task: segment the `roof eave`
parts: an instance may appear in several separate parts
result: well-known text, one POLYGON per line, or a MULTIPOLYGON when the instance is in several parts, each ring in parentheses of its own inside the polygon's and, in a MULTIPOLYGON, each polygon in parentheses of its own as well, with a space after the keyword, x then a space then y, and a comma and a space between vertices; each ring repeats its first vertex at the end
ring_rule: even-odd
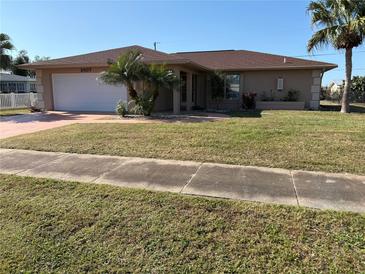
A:
POLYGON ((63 68, 67 68, 94 67, 108 67, 108 64, 86 64, 80 63, 78 64, 28 64, 18 65, 17 67, 24 69, 32 70, 43 69, 63 68))
MULTIPOLYGON (((93 67, 106 67, 110 66, 106 63, 102 64, 98 63, 92 64, 77 63, 73 64, 36 64, 29 63, 31 64, 26 64, 18 65, 17 67, 24 69, 32 70, 43 69, 67 68, 93 67)), ((177 65, 187 65, 185 64, 191 65, 200 69, 208 71, 212 69, 210 69, 206 67, 196 63, 190 60, 151 60, 149 61, 145 61, 146 64, 156 64, 177 65)))
POLYGON ((239 68, 225 69, 221 69, 217 68, 214 70, 223 71, 256 71, 275 70, 293 70, 312 69, 322 69, 326 71, 339 67, 338 66, 334 64, 332 65, 322 65, 302 66, 292 66, 280 67, 276 66, 260 67, 249 67, 239 68))

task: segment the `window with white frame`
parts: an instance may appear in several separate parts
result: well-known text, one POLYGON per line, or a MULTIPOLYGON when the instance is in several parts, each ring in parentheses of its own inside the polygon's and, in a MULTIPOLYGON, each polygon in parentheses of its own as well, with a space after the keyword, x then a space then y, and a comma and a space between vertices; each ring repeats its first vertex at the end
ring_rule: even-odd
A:
POLYGON ((277 90, 282 91, 284 88, 284 79, 281 77, 280 76, 277 80, 277 90))

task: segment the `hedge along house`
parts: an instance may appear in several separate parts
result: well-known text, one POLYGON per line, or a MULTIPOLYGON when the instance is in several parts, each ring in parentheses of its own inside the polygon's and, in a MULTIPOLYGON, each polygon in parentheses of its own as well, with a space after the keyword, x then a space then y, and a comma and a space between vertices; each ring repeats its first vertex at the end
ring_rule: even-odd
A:
POLYGON ((321 81, 323 73, 338 66, 333 64, 270 54, 239 50, 206 51, 196 52, 182 52, 169 54, 138 46, 120 48, 22 65, 20 67, 35 70, 37 77, 37 90, 41 99, 39 106, 47 110, 76 111, 82 112, 105 111, 114 111, 116 105, 119 100, 128 101, 127 89, 123 86, 111 86, 101 83, 98 79, 99 74, 108 68, 108 62, 131 50, 138 50, 143 56, 143 61, 147 64, 164 64, 173 70, 180 80, 180 84, 172 90, 161 90, 155 106, 155 111, 171 111, 178 113, 183 110, 202 109, 209 110, 213 109, 238 110, 242 108, 242 94, 247 93, 256 93, 257 108, 288 109, 298 109, 302 108, 319 109, 321 81), (219 99, 213 97, 211 76, 214 71, 221 71, 225 77, 223 91, 219 99), (284 101, 290 91, 296 91, 296 102, 288 102, 284 101))

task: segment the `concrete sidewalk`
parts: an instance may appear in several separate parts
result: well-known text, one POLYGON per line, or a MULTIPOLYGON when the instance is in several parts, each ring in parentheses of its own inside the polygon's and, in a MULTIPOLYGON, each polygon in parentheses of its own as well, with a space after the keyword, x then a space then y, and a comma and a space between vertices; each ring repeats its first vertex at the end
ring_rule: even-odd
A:
POLYGON ((167 191, 187 194, 226 198, 238 199, 271 203, 358 212, 365 212, 365 176, 359 176, 343 174, 330 174, 317 172, 297 171, 269 168, 239 166, 181 161, 109 156, 61 153, 0 149, 0 173, 78 181, 82 182, 113 185, 161 191, 167 191))

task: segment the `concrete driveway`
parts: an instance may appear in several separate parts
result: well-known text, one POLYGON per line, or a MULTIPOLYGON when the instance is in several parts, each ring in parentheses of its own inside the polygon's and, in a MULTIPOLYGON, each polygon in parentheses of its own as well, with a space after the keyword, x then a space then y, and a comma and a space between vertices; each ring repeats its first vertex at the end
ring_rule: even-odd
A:
POLYGON ((213 113, 203 113, 197 112, 181 114, 182 115, 161 114, 157 114, 150 117, 137 117, 121 118, 114 114, 96 113, 90 114, 53 111, 44 113, 38 113, 10 116, 0 118, 0 139, 11 137, 23 134, 31 133, 77 123, 122 123, 126 124, 145 123, 177 123, 210 122, 229 118, 228 115, 213 113))
POLYGON ((98 114, 80 114, 76 113, 56 112, 51 112, 47 113, 36 113, 3 117, 0 120, 0 139, 28 133, 31 133, 39 131, 76 123, 85 123, 102 119, 107 119, 112 117, 116 115, 98 114))

